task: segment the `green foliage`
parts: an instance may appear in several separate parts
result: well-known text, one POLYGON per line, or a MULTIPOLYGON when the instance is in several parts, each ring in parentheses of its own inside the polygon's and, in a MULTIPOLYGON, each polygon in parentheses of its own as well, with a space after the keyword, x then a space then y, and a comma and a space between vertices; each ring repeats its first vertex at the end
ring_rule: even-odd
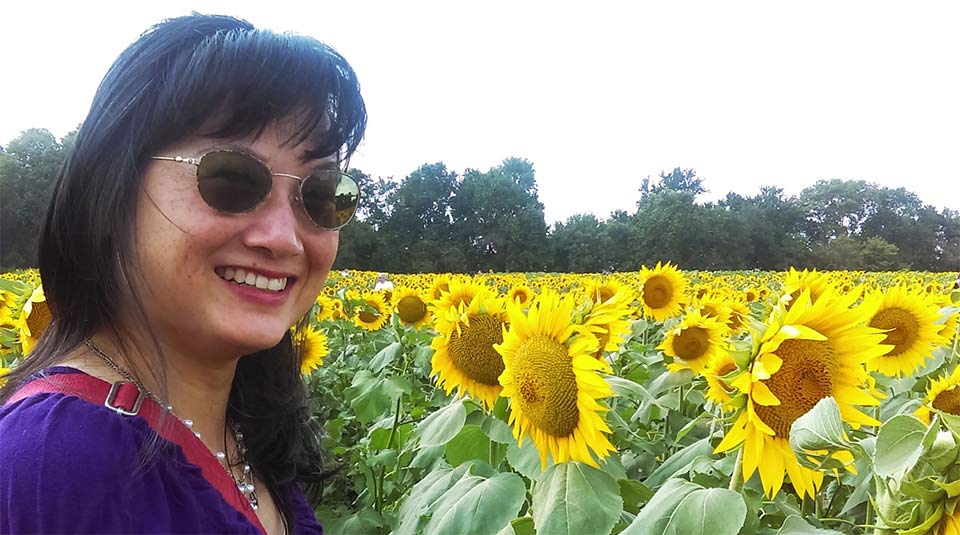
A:
MULTIPOLYGON (((633 271, 640 265, 669 260, 687 269, 749 269, 782 270, 788 267, 877 271, 912 269, 935 271, 960 271, 960 213, 923 204, 916 195, 903 188, 889 189, 861 180, 821 180, 794 197, 785 196, 782 189, 768 186, 750 198, 732 193, 717 203, 697 201, 706 190, 705 180, 692 169, 677 168, 642 180, 635 212, 617 211, 605 219, 589 213, 576 214, 547 228, 533 163, 512 157, 485 171, 470 169, 460 175, 440 162, 424 164, 402 179, 372 177, 357 168, 350 171, 361 185, 362 201, 356 220, 341 231, 340 249, 334 268, 397 272, 556 271, 578 272, 633 271)), ((0 269, 36 265, 35 250, 39 226, 55 179, 74 140, 73 132, 58 142, 47 130, 28 130, 0 151, 0 186, 3 208, 0 212, 0 269)))
POLYGON ((45 212, 54 183, 73 143, 74 135, 70 134, 58 142, 49 131, 42 129, 31 129, 25 131, 17 138, 10 142, 0 154, 0 205, 0 270, 36 266, 36 240, 42 219, 41 215, 45 212))

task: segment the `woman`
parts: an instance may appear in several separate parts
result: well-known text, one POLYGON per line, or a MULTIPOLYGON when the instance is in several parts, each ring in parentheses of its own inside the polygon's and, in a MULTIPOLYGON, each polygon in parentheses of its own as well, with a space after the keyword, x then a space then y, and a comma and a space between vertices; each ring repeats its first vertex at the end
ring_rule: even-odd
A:
POLYGON ((321 530, 303 492, 315 496, 324 474, 315 423, 311 426, 295 335, 323 286, 337 250, 338 229, 352 217, 360 195, 356 183, 341 171, 363 136, 366 113, 353 70, 337 52, 310 38, 266 32, 234 18, 195 15, 160 22, 122 53, 104 78, 54 191, 40 238, 39 268, 54 319, 32 353, 8 378, 0 399, 0 532, 86 532, 295 533, 321 530))

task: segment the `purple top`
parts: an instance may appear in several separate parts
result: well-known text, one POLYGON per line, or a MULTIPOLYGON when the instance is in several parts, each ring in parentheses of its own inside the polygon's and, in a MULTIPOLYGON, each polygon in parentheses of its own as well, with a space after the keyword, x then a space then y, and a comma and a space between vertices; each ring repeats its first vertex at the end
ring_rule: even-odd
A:
MULTIPOLYGON (((0 408, 0 533, 261 533, 244 515, 226 502, 218 491, 202 475, 200 468, 187 461, 179 445, 159 438, 160 452, 149 464, 141 465, 138 458, 141 447, 156 434, 141 417, 124 417, 105 407, 69 395, 45 393, 28 397, 0 408)), ((299 487, 292 483, 285 490, 293 516, 288 521, 291 533, 322 533, 322 529, 299 487)), ((73 368, 52 366, 43 372, 48 375, 60 373, 84 373, 73 368)))

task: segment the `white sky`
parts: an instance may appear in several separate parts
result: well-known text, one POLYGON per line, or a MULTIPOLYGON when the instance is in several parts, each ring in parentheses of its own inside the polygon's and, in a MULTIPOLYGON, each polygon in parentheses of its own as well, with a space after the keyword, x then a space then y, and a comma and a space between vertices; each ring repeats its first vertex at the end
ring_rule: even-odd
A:
POLYGON ((239 15, 260 27, 311 35, 336 47, 358 71, 370 117, 367 137, 352 164, 371 174, 401 178, 423 163, 444 161, 451 170, 486 169, 513 155, 533 161, 548 223, 585 211, 604 217, 615 209, 634 210, 641 180, 677 166, 696 169, 715 200, 730 191, 755 195, 761 185, 778 185, 792 195, 821 178, 863 179, 916 192, 926 204, 960 209, 960 2, 813 1, 809 2, 527 2, 195 1, 167 0, 163 2, 5 2, 0 23, 0 144, 5 144, 29 127, 47 128, 60 137, 82 121, 100 79, 117 55, 151 23, 193 11, 239 15))

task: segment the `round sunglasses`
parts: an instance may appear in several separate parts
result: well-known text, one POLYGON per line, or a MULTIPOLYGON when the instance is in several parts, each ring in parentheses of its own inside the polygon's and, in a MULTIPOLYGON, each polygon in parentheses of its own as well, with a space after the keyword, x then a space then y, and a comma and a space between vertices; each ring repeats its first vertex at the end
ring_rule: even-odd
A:
POLYGON ((218 149, 204 154, 197 158, 177 156, 153 156, 152 159, 184 163, 196 166, 198 190, 203 200, 211 207, 220 212, 231 214, 239 214, 252 211, 267 199, 272 189, 274 175, 298 180, 299 191, 297 196, 306 214, 317 227, 327 230, 338 230, 347 224, 356 212, 360 196, 359 186, 353 178, 338 170, 317 170, 305 178, 290 174, 273 172, 265 163, 251 155, 236 150, 218 149))

